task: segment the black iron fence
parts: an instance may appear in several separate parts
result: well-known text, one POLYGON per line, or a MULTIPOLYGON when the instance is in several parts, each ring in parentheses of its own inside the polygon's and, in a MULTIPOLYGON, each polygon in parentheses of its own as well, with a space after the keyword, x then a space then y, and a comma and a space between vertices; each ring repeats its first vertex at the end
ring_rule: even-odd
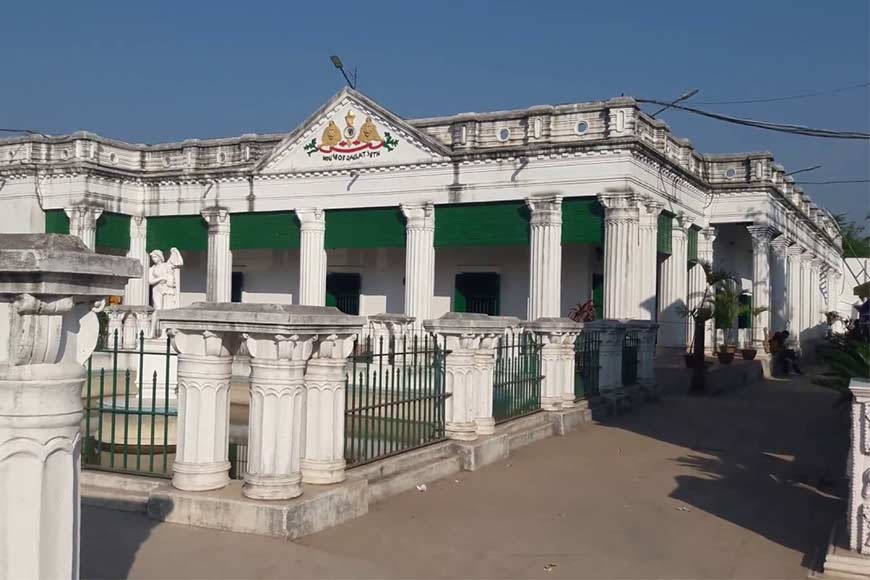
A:
POLYGON ((349 466, 359 465, 446 439, 445 402, 448 396, 445 387, 446 352, 432 335, 415 335, 375 339, 368 337, 357 341, 349 364, 347 378, 345 428, 345 459, 349 466))
POLYGON ((120 336, 116 329, 108 339, 104 339, 88 361, 83 422, 84 442, 82 452, 82 468, 169 477, 176 450, 177 405, 171 384, 171 366, 176 355, 172 353, 169 340, 156 341, 160 347, 147 352, 144 333, 139 334, 136 349, 123 349, 119 347, 120 336))
POLYGON ((575 341, 575 399, 579 400, 599 395, 600 349, 600 331, 584 329, 575 341))
POLYGON ((541 346, 531 333, 509 333, 502 337, 496 349, 496 357, 493 378, 493 416, 496 423, 502 422, 536 412, 540 409, 542 373, 541 346))
POLYGON ((638 378, 638 364, 639 342, 638 330, 628 329, 625 335, 622 348, 622 384, 625 386, 637 384, 638 378))

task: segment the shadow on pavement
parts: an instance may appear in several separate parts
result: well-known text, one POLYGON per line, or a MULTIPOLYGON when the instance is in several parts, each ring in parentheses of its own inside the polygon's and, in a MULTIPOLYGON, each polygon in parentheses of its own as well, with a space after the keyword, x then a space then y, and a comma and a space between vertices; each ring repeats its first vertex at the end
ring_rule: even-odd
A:
POLYGON ((145 543, 154 527, 160 523, 149 519, 140 514, 86 506, 82 506, 81 553, 81 579, 109 579, 126 578, 129 574, 141 546, 145 543))

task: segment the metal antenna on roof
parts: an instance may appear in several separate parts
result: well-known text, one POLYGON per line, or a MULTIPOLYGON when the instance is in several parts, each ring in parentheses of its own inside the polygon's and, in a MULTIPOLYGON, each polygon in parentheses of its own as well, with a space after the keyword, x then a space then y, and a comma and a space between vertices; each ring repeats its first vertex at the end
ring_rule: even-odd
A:
POLYGON ((358 72, 356 68, 353 69, 351 73, 353 78, 349 77, 339 56, 335 55, 331 55, 330 59, 334 66, 341 71, 342 74, 347 83, 352 89, 356 89, 358 74, 358 72))

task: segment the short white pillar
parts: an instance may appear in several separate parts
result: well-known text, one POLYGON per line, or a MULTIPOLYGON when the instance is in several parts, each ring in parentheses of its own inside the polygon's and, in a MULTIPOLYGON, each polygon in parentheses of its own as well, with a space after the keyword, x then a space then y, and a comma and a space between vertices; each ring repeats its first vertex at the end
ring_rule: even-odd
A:
POLYGON ((404 313, 416 319, 421 324, 423 320, 430 318, 434 293, 435 263, 434 235, 435 229, 435 209, 432 203, 424 204, 401 204, 401 210, 406 220, 405 277, 404 313))
POLYGON ((560 194, 528 197, 526 203, 531 212, 530 227, 530 270, 529 319, 534 320, 543 317, 556 317, 560 316, 561 302, 562 248, 561 243, 562 221, 562 202, 560 194))
POLYGON ((541 318, 527 325, 527 329, 533 332, 542 345, 542 369, 543 377, 541 389, 541 406, 543 410, 556 411, 575 406, 575 375, 574 371, 575 343, 582 329, 582 325, 567 318, 541 318))
POLYGON ((777 231, 766 225, 755 225, 747 227, 752 240, 753 279, 752 310, 762 308, 766 309, 757 315, 750 313, 752 324, 752 344, 757 348, 763 348, 764 339, 764 330, 770 328, 770 288, 771 284, 770 257, 770 241, 777 231))
POLYGON ((493 333, 481 335, 474 351, 475 391, 477 402, 477 409, 474 415, 477 435, 486 435, 493 434, 495 429, 495 420, 493 416, 493 385, 496 348, 503 336, 493 333))
POLYGON ((315 208, 294 210, 300 223, 300 272, 299 305, 325 306, 326 286, 327 258, 324 245, 325 241, 325 214, 323 210, 315 208))
POLYGON ((0 352, 0 578, 29 578, 76 579, 79 575, 82 390, 87 375, 83 365, 96 346, 100 325, 92 308, 94 301, 122 291, 129 277, 141 275, 141 268, 128 258, 95 255, 74 237, 37 235, 0 236, 0 317, 6 324, 0 352))
POLYGON ((206 302, 231 302, 232 253, 230 247, 230 236, 231 218, 227 209, 220 207, 213 207, 202 210, 201 214, 208 225, 208 244, 206 302))
POLYGON ((116 306, 109 306, 104 311, 107 317, 107 331, 105 348, 113 349, 115 345, 116 336, 118 349, 124 348, 124 322, 129 313, 128 309, 119 308, 116 306))
POLYGON ((270 500, 291 499, 302 494, 301 462, 304 450, 305 432, 305 410, 306 396, 304 380, 306 360, 310 357, 312 336, 305 337, 258 333, 246 335, 244 343, 250 358, 249 420, 248 425, 248 462, 242 491, 245 496, 253 499, 270 500))
POLYGON ((204 491, 222 488, 229 483, 230 463, 228 459, 229 397, 232 369, 233 336, 206 330, 200 332, 171 330, 172 344, 179 354, 177 370, 178 387, 177 450, 172 485, 179 489, 189 491, 204 491))
MULTIPOLYGON (((149 257, 146 245, 147 239, 147 218, 143 216, 132 216, 130 220, 130 247, 126 257, 134 258, 140 262, 145 272, 149 266, 149 257)), ((138 278, 130 280, 125 288, 124 299, 124 305, 132 305, 145 306, 149 305, 149 286, 146 280, 138 278)))
MULTIPOLYGON (((714 252, 713 248, 716 237, 716 232, 715 228, 710 227, 699 230, 698 240, 698 261, 712 268, 714 259, 714 252)), ((714 324, 712 318, 704 324, 705 334, 705 352, 712 353, 715 341, 714 332, 714 324)), ((706 275, 705 277, 705 291, 706 289, 706 275)))
POLYGON ((622 391, 622 357, 623 345, 626 332, 626 325, 617 321, 607 320, 601 320, 583 324, 585 328, 599 331, 600 342, 599 347, 599 390, 603 397, 622 391))
POLYGON ((317 484, 333 484, 345 480, 344 438, 345 432, 346 386, 347 358, 353 350, 353 333, 344 332, 323 335, 314 343, 314 349, 305 374, 305 386, 307 399, 305 449, 302 465, 303 482, 317 484))
POLYGON ((788 278, 786 308, 787 315, 786 319, 787 323, 787 328, 790 333, 789 342, 799 347, 800 343, 800 335, 802 328, 802 315, 801 298, 803 294, 801 283, 802 277, 801 275, 802 263, 801 255, 804 250, 799 245, 793 244, 787 248, 788 278))
POLYGON ((605 209, 604 233, 604 318, 636 318, 638 309, 638 295, 637 284, 634 278, 640 270, 640 254, 638 250, 638 233, 641 199, 636 193, 609 193, 599 195, 599 201, 605 209))
POLYGON ((70 234, 79 237, 88 249, 95 250, 97 224, 99 219, 103 212, 103 207, 85 204, 81 204, 65 208, 65 212, 69 218, 70 224, 70 234))
POLYGON ((848 509, 849 543, 850 549, 866 556, 870 556, 870 381, 853 378, 849 386, 853 396, 852 407, 851 442, 851 451, 849 455, 849 490, 848 509))
POLYGON ((677 215, 673 220, 671 255, 662 263, 659 309, 660 313, 659 318, 660 329, 659 338, 659 346, 685 349, 686 329, 687 321, 680 311, 686 306, 688 277, 687 256, 687 229, 689 224, 683 215, 677 215))
POLYGON ((654 323, 646 321, 629 321, 629 328, 636 330, 639 339, 638 352, 638 362, 637 377, 639 386, 649 391, 654 393, 656 389, 656 382, 654 361, 655 351, 655 344, 658 325, 654 323))
POLYGON ((663 206, 660 202, 648 198, 643 201, 643 206, 640 212, 639 227, 639 274, 637 282, 638 294, 638 306, 637 319, 652 320, 656 318, 657 274, 658 268, 657 245, 658 219, 663 206))

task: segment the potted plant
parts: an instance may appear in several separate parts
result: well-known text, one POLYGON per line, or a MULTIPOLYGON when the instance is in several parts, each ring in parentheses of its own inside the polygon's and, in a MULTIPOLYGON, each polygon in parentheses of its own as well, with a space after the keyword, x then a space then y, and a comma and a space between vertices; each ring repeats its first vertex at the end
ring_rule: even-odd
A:
POLYGON ((717 349, 717 356, 721 364, 729 364, 733 361, 737 348, 733 342, 731 329, 739 311, 739 295, 732 280, 726 280, 717 285, 713 302, 713 315, 716 327, 723 329, 723 345, 717 349))
MULTIPOLYGON (((748 304, 740 308, 740 314, 750 314, 752 321, 750 328, 750 337, 754 337, 754 330, 756 327, 757 317, 762 313, 768 311, 768 307, 761 307, 751 308, 748 304)), ((740 350, 743 360, 753 360, 757 354, 757 350, 751 343, 752 338, 750 338, 750 342, 740 350)))

